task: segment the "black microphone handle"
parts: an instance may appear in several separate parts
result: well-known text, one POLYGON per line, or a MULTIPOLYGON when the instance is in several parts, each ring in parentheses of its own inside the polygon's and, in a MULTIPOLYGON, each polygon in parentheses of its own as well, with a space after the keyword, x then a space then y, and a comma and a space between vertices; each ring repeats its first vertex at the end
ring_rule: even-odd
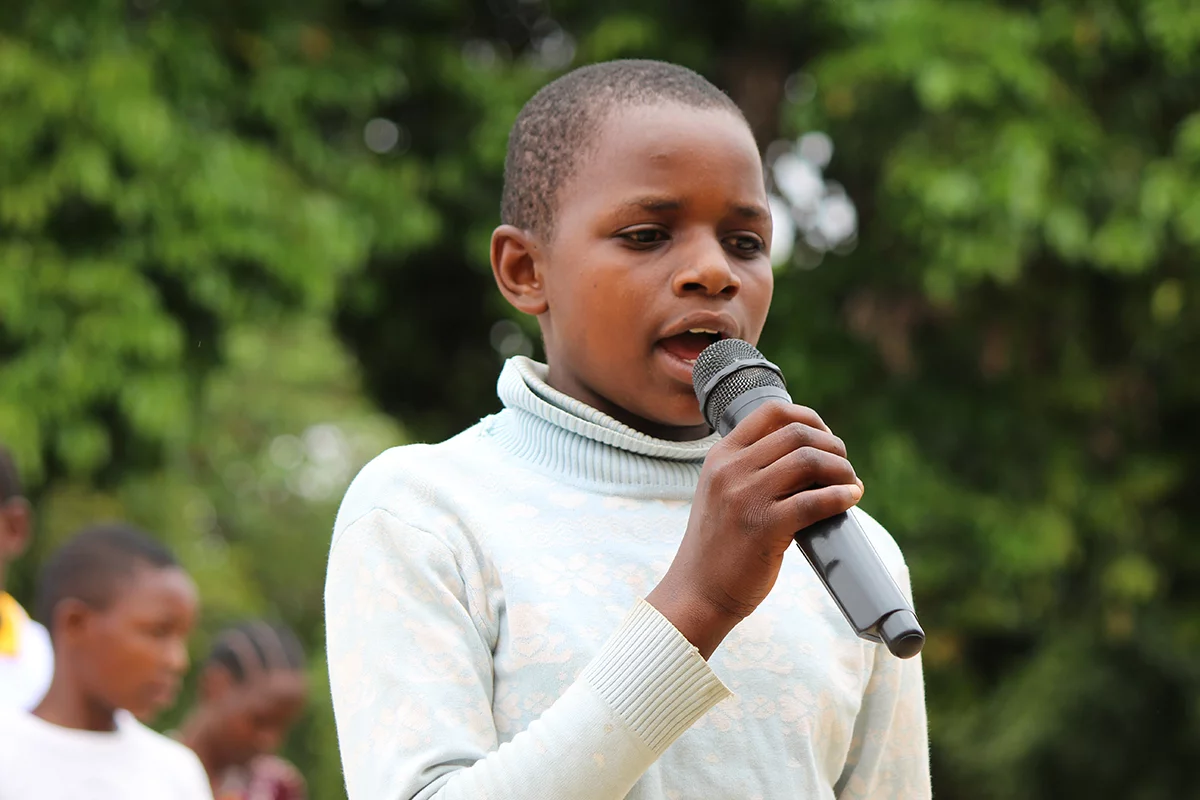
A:
MULTIPOLYGON (((909 602, 882 561, 859 522, 847 511, 809 526, 795 534, 795 541, 857 635, 862 638, 883 644, 898 658, 909 658, 918 654, 923 647, 925 635, 909 602)), ((731 403, 717 424, 723 437, 761 405, 772 400, 792 401, 786 390, 776 387, 763 387, 742 394, 731 403)))
POLYGON ((908 658, 916 655, 923 647, 925 635, 907 599, 882 561, 863 528, 850 512, 843 512, 804 528, 794 536, 796 543, 859 637, 884 644, 898 658, 908 658))

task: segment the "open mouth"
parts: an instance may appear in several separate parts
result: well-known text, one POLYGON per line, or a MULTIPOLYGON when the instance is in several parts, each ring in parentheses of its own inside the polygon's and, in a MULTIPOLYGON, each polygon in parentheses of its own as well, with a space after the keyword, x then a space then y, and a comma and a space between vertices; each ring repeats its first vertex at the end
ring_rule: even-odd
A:
POLYGON ((693 365, 700 353, 710 345, 726 337, 714 329, 700 328, 692 328, 686 332, 669 337, 660 341, 660 345, 665 351, 688 364, 693 365))

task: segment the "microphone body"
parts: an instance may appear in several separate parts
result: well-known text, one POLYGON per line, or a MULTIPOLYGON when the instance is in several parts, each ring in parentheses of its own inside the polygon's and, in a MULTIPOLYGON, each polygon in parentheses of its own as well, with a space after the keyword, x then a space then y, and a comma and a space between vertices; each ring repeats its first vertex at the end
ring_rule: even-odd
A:
MULTIPOLYGON (((926 639, 912 608, 852 512, 844 512, 807 527, 795 534, 795 541, 856 634, 861 638, 884 644, 896 657, 909 658, 919 653, 926 639)), ((724 436, 764 403, 779 400, 792 403, 779 369, 748 343, 735 339, 724 339, 706 348, 697 359, 692 376, 701 409, 710 425, 724 436)))

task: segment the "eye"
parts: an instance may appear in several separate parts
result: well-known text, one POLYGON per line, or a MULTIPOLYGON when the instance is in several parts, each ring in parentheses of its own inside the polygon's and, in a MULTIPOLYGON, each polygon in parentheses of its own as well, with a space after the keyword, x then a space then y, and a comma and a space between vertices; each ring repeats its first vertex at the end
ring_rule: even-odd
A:
POLYGON ((638 229, 628 230, 621 233, 620 237, 636 246, 645 247, 667 240, 667 234, 659 228, 639 228, 638 229))
POLYGON ((168 638, 173 632, 173 627, 170 623, 164 622, 157 622, 148 627, 148 632, 153 638, 160 639, 168 638))
POLYGON ((764 241, 756 235, 743 234, 726 237, 725 241, 727 245, 740 254, 750 256, 765 252, 766 248, 764 241))

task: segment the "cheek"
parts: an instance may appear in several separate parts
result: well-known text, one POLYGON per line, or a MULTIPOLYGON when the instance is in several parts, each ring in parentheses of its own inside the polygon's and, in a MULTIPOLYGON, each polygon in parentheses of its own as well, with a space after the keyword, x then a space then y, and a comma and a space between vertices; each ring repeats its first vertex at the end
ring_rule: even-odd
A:
POLYGON ((645 281, 636 282, 631 275, 609 280, 580 298, 576 313, 585 323, 591 347, 600 352, 629 353, 641 347, 647 329, 656 319, 655 305, 659 295, 658 287, 645 281))
POLYGON ((257 728, 251 716, 243 713, 236 716, 231 729, 240 741, 248 741, 253 740, 257 733, 257 728))
POLYGON ((747 311, 747 321, 752 324, 754 337, 752 343, 756 342, 766 322, 773 295, 773 272, 768 268, 762 273, 756 273, 749 276, 743 281, 742 299, 747 311))
POLYGON ((143 675, 147 673, 156 673, 163 660, 163 643, 145 635, 134 634, 129 639, 125 660, 131 675, 135 673, 143 675))
POLYGON ((231 707, 224 716, 219 726, 222 734, 222 738, 234 752, 243 750, 253 741, 255 733, 254 726, 250 716, 240 707, 235 709, 231 707))
POLYGON ((126 635, 121 641, 111 640, 99 648, 93 661, 95 673, 103 684, 125 693, 137 690, 158 674, 158 661, 152 648, 148 648, 138 637, 126 635))

